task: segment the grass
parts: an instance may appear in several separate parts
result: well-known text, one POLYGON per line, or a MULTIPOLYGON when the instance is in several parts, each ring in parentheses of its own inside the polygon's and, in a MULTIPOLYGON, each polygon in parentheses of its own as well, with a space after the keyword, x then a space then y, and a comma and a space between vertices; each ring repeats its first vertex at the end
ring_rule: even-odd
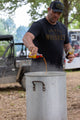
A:
POLYGON ((75 68, 77 69, 73 69, 65 70, 65 72, 80 72, 80 68, 75 68))
POLYGON ((80 85, 78 85, 77 88, 80 89, 80 85))

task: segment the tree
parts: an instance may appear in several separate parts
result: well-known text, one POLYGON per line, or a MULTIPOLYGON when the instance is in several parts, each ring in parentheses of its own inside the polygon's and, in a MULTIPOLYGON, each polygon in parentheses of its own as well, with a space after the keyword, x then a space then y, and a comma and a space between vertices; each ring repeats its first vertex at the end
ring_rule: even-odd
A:
POLYGON ((64 11, 63 16, 64 20, 64 24, 68 27, 68 25, 72 23, 75 19, 78 21, 79 21, 80 15, 79 17, 80 11, 80 5, 79 7, 80 1, 76 0, 62 0, 64 5, 64 11), (75 9, 75 10, 74 11, 74 9, 75 9))
POLYGON ((27 2, 24 2, 27 0, 0 0, 0 10, 3 10, 5 13, 5 11, 10 14, 12 14, 16 9, 17 8, 25 4, 27 4, 27 2))
POLYGON ((3 23, 4 19, 0 19, 0 34, 7 34, 7 32, 4 28, 4 24, 3 23))
MULTIPOLYGON (((0 19, 0 34, 2 35, 7 34, 11 34, 15 36, 15 32, 13 31, 16 31, 16 27, 12 19, 8 18, 10 19, 3 20, 5 19, 0 19)), ((2 56, 5 50, 8 43, 5 41, 0 41, 0 56, 2 56)))
POLYGON ((21 42, 22 44, 22 39, 24 35, 27 31, 29 28, 22 26, 21 26, 17 28, 15 38, 15 42, 21 42))
POLYGON ((6 19, 7 20, 3 19, 0 19, 0 34, 13 34, 14 36, 16 29, 16 25, 15 25, 13 20, 10 18, 6 19))
POLYGON ((4 21, 3 19, 4 28, 8 33, 9 34, 15 34, 16 29, 16 25, 15 25, 13 20, 10 18, 9 18, 4 21))
MULTIPOLYGON (((17 28, 15 38, 15 43, 22 43, 23 42, 22 39, 24 35, 27 31, 29 28, 27 27, 21 26, 17 28)), ((17 45, 19 46, 15 46, 16 51, 17 51, 21 50, 21 46, 17 45)))
MULTIPOLYGON (((47 11, 47 9, 49 5, 52 0, 47 1, 49 0, 18 0, 20 1, 14 0, 15 1, 11 0, 3 0, 1 1, 0 2, 1 10, 7 10, 8 13, 8 10, 10 14, 14 11, 15 11, 17 7, 19 7, 23 5, 30 4, 30 10, 28 12, 32 18, 32 21, 37 20, 35 19, 41 18, 41 17, 46 15, 47 11), (43 11, 42 9, 42 4, 44 7, 43 11)), ((62 3, 63 1, 64 7, 64 12, 60 19, 60 21, 62 21, 68 28, 68 25, 72 23, 75 19, 78 21, 80 20, 80 1, 78 0, 61 0, 62 3), (75 12, 74 10, 75 7, 75 12)))
POLYGON ((79 22, 76 20, 75 19, 71 25, 69 25, 69 29, 75 29, 73 28, 77 29, 80 29, 80 22, 79 22))
MULTIPOLYGON (((61 0, 62 3, 63 1, 64 6, 64 10, 63 14, 60 19, 60 21, 64 23, 66 26, 67 28, 68 26, 68 25, 72 23, 75 19, 78 21, 80 20, 80 14, 79 16, 80 12, 80 8, 79 4, 80 6, 80 1, 76 0, 61 0), (75 12, 74 10, 75 7, 75 12)), ((31 1, 28 0, 28 1, 30 4, 31 8, 28 13, 30 13, 31 17, 32 15, 32 20, 38 19, 37 18, 38 15, 42 17, 42 16, 46 14, 44 13, 47 13, 47 11, 46 11, 48 7, 51 2, 51 0, 48 1, 44 0, 43 1, 39 0, 35 1, 37 0, 31 1), (38 10, 40 6, 41 8, 41 4, 44 4, 44 8, 45 6, 46 10, 42 11, 42 15, 41 13, 40 15, 38 10)), ((56 0, 54 1, 58 1, 60 0, 56 0)))

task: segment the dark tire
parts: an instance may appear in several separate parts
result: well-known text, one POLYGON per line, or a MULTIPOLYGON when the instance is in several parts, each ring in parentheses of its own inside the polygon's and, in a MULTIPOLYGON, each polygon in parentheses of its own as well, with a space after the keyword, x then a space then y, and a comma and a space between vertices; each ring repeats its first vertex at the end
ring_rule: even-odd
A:
POLYGON ((26 66, 22 68, 19 79, 19 82, 24 90, 25 92, 26 90, 26 86, 25 73, 31 72, 30 71, 30 66, 27 66, 26 68, 26 66))
POLYGON ((26 91, 26 82, 25 77, 24 75, 20 83, 24 91, 26 91))

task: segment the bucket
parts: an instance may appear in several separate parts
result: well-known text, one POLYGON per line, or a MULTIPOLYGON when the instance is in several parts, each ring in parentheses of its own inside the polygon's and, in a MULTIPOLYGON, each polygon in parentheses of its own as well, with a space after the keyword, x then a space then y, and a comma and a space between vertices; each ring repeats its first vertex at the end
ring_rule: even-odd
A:
POLYGON ((67 120, 67 110, 66 93, 66 74, 67 73, 58 71, 56 72, 50 71, 48 72, 33 72, 27 73, 25 74, 26 82, 26 97, 27 113, 27 120, 67 120))

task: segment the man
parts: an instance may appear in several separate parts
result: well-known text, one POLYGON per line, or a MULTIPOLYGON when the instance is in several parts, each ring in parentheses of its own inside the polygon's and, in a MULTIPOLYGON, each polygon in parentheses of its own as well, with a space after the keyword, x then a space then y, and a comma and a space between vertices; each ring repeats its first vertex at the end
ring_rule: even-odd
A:
MULTIPOLYGON (((62 23, 58 22, 59 17, 60 19, 61 14, 63 11, 64 6, 61 2, 57 1, 53 1, 52 3, 51 1, 50 7, 48 9, 48 13, 46 17, 37 21, 38 22, 34 22, 28 31, 24 36, 23 39, 24 45, 28 48, 32 55, 34 55, 38 53, 43 55, 45 58, 47 62, 47 65, 54 66, 57 68, 62 69, 63 69, 62 58, 63 60, 63 49, 65 49, 65 52, 68 53, 68 52, 71 48, 71 44, 70 46, 67 30, 66 28, 62 23)), ((71 63, 74 57, 74 55, 72 54, 67 54, 67 58, 70 60, 67 62, 71 63)), ((54 69, 49 69, 52 70, 54 69)))

